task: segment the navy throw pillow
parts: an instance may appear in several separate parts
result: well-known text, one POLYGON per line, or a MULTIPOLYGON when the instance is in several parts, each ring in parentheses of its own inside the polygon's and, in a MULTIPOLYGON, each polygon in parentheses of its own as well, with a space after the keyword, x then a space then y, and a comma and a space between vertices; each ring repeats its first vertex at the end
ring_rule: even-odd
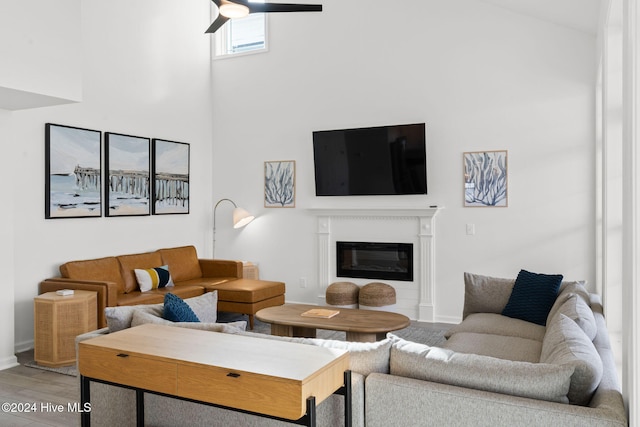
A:
POLYGON ((527 321, 545 326, 547 317, 556 299, 563 276, 561 275, 550 275, 533 273, 525 270, 521 270, 518 275, 508 302, 502 312, 502 315, 527 321))
POLYGON ((164 303, 163 318, 173 322, 198 322, 200 321, 196 315, 186 302, 185 302, 179 297, 170 293, 166 293, 164 299, 164 303))

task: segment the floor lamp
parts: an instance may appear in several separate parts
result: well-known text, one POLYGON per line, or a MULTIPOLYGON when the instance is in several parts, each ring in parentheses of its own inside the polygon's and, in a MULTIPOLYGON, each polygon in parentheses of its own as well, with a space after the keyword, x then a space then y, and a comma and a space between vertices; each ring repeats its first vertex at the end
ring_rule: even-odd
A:
POLYGON ((245 226, 251 222, 255 217, 248 212, 244 209, 237 206, 235 202, 227 198, 219 199, 214 208, 213 236, 213 253, 212 257, 215 258, 216 229, 216 214, 218 206, 223 202, 227 201, 234 205, 233 216, 233 228, 240 228, 245 226))

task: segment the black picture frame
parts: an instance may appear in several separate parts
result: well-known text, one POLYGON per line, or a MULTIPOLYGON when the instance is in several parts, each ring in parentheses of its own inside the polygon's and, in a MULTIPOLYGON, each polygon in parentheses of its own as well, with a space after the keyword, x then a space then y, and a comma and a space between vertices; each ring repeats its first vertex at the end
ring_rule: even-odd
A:
POLYGON ((105 132, 105 167, 106 173, 105 186, 105 217, 134 216, 145 216, 150 215, 150 171, 151 167, 150 160, 150 138, 116 133, 112 132, 105 132))
POLYGON ((180 214, 189 214, 190 200, 190 144, 162 139, 154 138, 152 142, 152 160, 153 193, 152 212, 155 215, 180 214))
POLYGON ((102 213, 101 173, 102 131, 51 123, 45 123, 45 219, 101 217, 102 213))

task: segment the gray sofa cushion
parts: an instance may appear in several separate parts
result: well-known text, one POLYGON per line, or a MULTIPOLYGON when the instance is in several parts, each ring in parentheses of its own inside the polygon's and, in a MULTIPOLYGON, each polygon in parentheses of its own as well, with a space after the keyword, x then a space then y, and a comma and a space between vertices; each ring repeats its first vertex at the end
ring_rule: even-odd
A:
POLYGON ((539 362, 542 345, 540 341, 523 338, 481 333, 463 332, 455 334, 444 343, 442 347, 461 353, 470 353, 514 361, 518 361, 534 363, 539 362))
POLYGON ((131 327, 131 323, 134 311, 142 311, 161 316, 163 312, 163 303, 158 304, 126 306, 108 307, 105 308, 105 316, 109 330, 112 333, 131 327))
POLYGON ((449 339, 454 333, 465 332, 484 333, 524 338, 539 341, 543 340, 546 329, 544 326, 539 325, 529 322, 504 316, 496 313, 474 313, 469 315, 459 324, 452 327, 445 333, 445 337, 449 339))
POLYGON ((549 313, 548 320, 549 321, 557 311, 560 306, 565 302, 568 295, 572 294, 576 294, 583 299, 588 306, 592 305, 590 303, 591 294, 587 290, 585 286, 585 282, 581 281, 567 281, 562 283, 560 287, 558 296, 556 300, 549 313))
POLYGON ((557 316, 562 314, 573 320, 585 333, 589 337, 590 341, 594 339, 597 333, 597 327, 595 318, 592 310, 582 297, 574 293, 566 293, 559 297, 564 301, 558 308, 554 315, 549 317, 547 323, 550 324, 554 322, 557 316))
MULTIPOLYGON (((110 333, 131 327, 132 318, 135 311, 141 311, 162 317, 164 304, 160 304, 138 305, 110 307, 105 307, 105 316, 110 333)), ((184 300, 194 312, 200 321, 206 323, 215 323, 217 319, 217 291, 213 291, 196 297, 184 299, 184 300)))
POLYGON ((390 373, 394 375, 512 395, 556 402, 566 403, 573 367, 569 365, 558 365, 510 361, 473 354, 463 354, 444 349, 411 342, 392 336, 394 341, 391 349, 390 362, 390 373))
POLYGON ((227 323, 203 322, 173 322, 151 313, 139 310, 133 313, 131 324, 131 327, 149 323, 180 327, 217 332, 234 333, 238 331, 244 331, 246 328, 246 322, 244 321, 231 322, 227 323))
POLYGON ((603 363, 597 351, 592 342, 575 322, 564 315, 560 313, 547 328, 547 332, 543 341, 540 362, 574 367, 574 372, 571 379, 571 383, 568 395, 570 403, 581 405, 588 404, 603 375, 603 363))
POLYGON ((465 295, 463 315, 463 319, 472 313, 501 313, 508 301, 516 279, 508 279, 485 276, 464 272, 465 291, 465 295))

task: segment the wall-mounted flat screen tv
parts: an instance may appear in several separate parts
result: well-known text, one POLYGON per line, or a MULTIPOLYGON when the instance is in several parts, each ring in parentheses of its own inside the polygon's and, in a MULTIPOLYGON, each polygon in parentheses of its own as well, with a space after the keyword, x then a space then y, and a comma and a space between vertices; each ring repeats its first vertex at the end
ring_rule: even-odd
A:
POLYGON ((425 123, 351 129, 320 131, 313 132, 313 140, 316 196, 385 195, 427 194, 425 123))

